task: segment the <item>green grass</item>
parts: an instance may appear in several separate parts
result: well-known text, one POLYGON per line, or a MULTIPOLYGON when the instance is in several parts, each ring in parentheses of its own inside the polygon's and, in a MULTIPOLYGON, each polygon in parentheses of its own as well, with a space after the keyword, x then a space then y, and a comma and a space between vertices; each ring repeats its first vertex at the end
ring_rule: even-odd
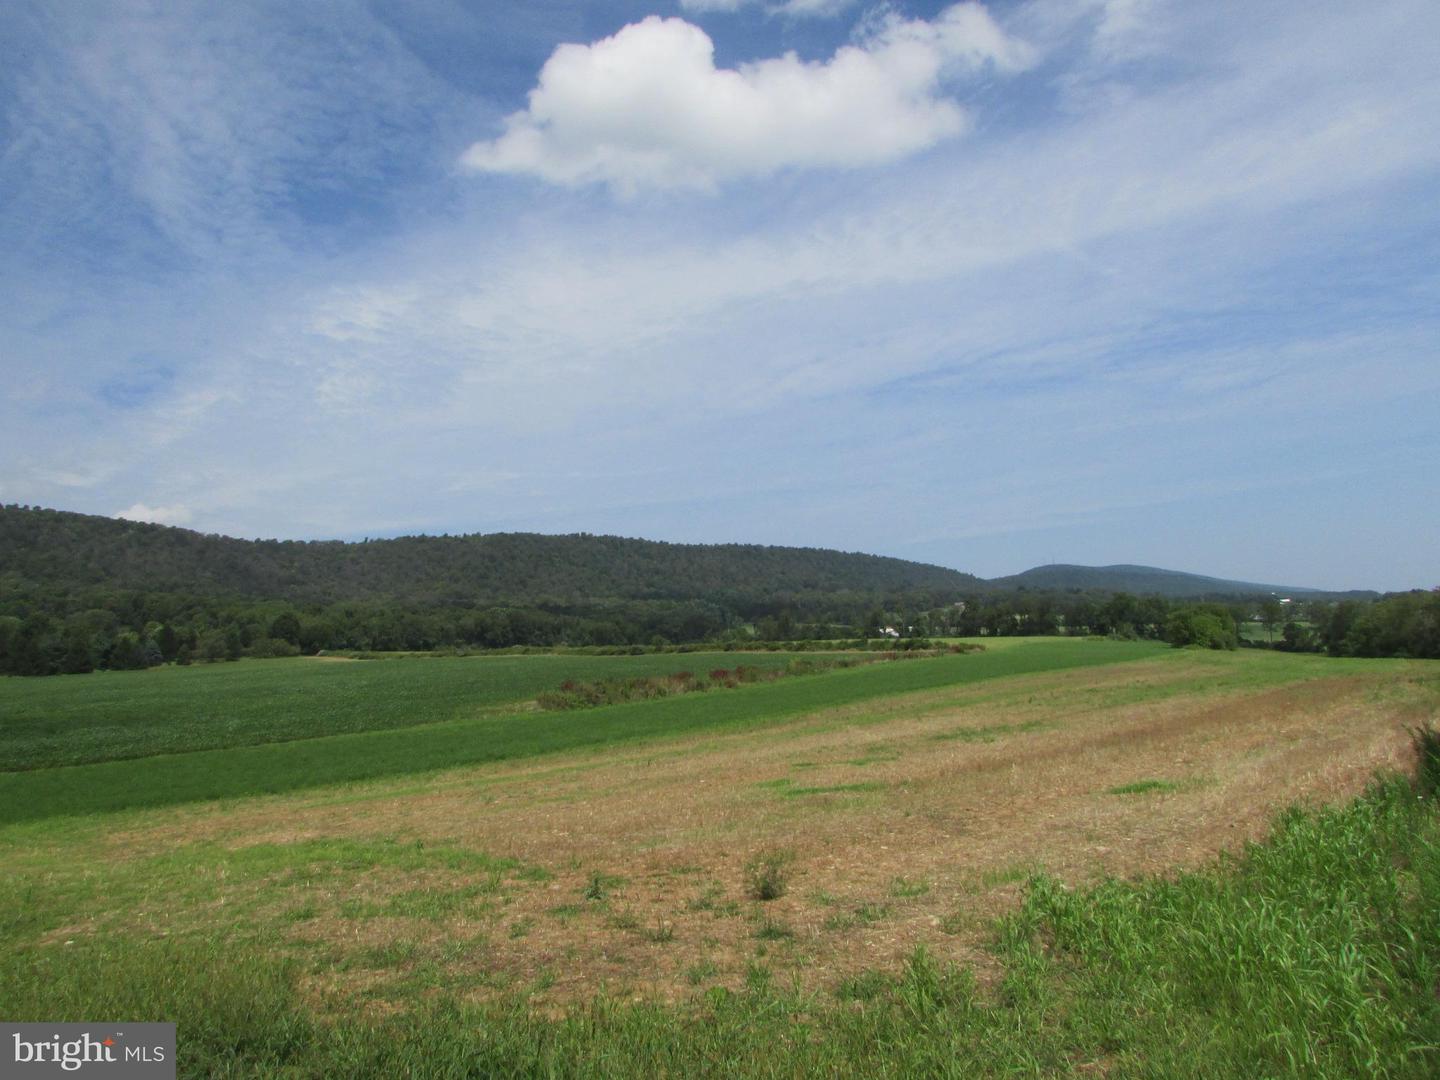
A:
POLYGON ((847 911, 833 913, 827 917, 822 925, 826 931, 837 932, 851 931, 864 926, 871 926, 886 919, 890 913, 890 906, 869 901, 854 906, 847 911))
POLYGON ((720 972, 718 967, 712 960, 705 960, 689 967, 685 974, 687 982, 693 986, 697 986, 715 977, 720 972))
POLYGON ((845 764, 857 767, 863 767, 875 764, 888 763, 900 760, 901 754, 897 751, 885 746, 873 746, 861 757, 846 760, 845 764))
POLYGON ((1107 793, 1113 795, 1125 795, 1161 792, 1170 792, 1178 789, 1178 785, 1171 781, 1155 779, 1144 779, 1110 788, 1107 793))
MULTIPOLYGON (((302 990, 334 962, 328 955, 286 952, 280 931, 264 926, 156 934, 137 927, 38 943, 37 926, 66 925, 78 912, 73 891, 90 875, 91 905, 120 904, 134 898, 112 896, 110 877, 135 871, 107 866, 68 869, 69 891, 39 873, 0 879, 0 910, 22 922, 1 924, 7 960, 0 968, 0 997, 11 1020, 79 1021, 100 1016, 179 1021, 179 1075, 186 1077, 456 1076, 936 1077, 1105 1076, 1123 1078, 1434 1077, 1440 1064, 1440 828, 1434 802, 1393 778, 1344 808, 1284 813, 1265 842, 1201 871, 1070 889, 1046 876, 1031 877, 1020 909, 994 926, 994 983, 982 990, 972 975, 918 950, 900 970, 854 972, 825 990, 803 993, 752 964, 741 992, 713 986, 676 1005, 601 996, 553 1017, 534 1008, 527 995, 554 980, 553 973, 475 1004, 470 991, 489 977, 446 982, 427 946, 409 941, 377 945, 354 961, 391 973, 398 1008, 369 1014, 339 999, 322 1004, 302 990)), ((314 853, 293 857, 252 854, 258 865, 297 865, 314 853)), ((429 856, 382 844, 382 855, 399 864, 429 856)), ((708 959, 691 970, 697 987, 717 972, 708 959)))
POLYGON ((753 935, 757 940, 766 941, 774 941, 794 939, 795 931, 785 922, 776 920, 766 915, 757 926, 753 935))
POLYGON ((782 789, 781 793, 787 797, 801 797, 831 794, 851 794, 873 792, 882 790, 887 786, 883 783, 871 781, 828 785, 789 787, 782 789))
POLYGON ((930 884, 923 879, 910 879, 902 876, 894 879, 890 887, 890 895, 897 898, 912 898, 924 895, 930 891, 930 884))
MULTIPOLYGON (((715 731, 739 731, 830 708, 879 697, 892 703, 900 695, 1031 673, 1108 664, 1156 656, 1166 650, 1151 643, 1085 642, 1061 639, 1037 639, 1025 645, 1000 651, 873 665, 737 689, 566 713, 489 714, 467 719, 275 743, 0 774, 0 823, 274 793, 544 754, 715 731)), ((327 665, 346 671, 388 667, 443 677, 446 669, 486 663, 487 659, 374 662, 327 665)), ((402 698, 389 706, 400 712, 416 707, 402 698)), ((681 660, 698 667, 704 654, 687 654, 681 660)), ((257 671, 290 671, 255 661, 257 671)), ((423 679, 406 683, 421 697, 423 679)), ((58 686, 66 678, 29 680, 58 686)), ((533 663, 546 657, 521 657, 515 663, 533 663)), ((24 680, 10 679, 2 685, 5 691, 24 680)), ((182 679, 195 670, 174 669, 182 679)), ((75 676, 76 682, 103 676, 75 676)), ((597 661, 627 658, 583 658, 597 661)))
POLYGON ((0 770, 21 770, 223 748, 422 725, 511 710, 570 679, 581 682, 709 670, 738 662, 767 670, 783 669, 793 654, 696 653, 631 656, 529 655, 389 659, 359 662, 327 661, 301 658, 159 668, 135 672, 101 672, 80 676, 0 679, 0 770))
POLYGON ((894 987, 895 979, 880 971, 871 970, 841 980, 835 991, 837 998, 847 1001, 870 1001, 883 996, 894 987))
POLYGON ((933 734, 931 738, 938 741, 957 741, 971 743, 989 743, 1007 735, 1028 733, 1047 729, 1053 725, 1049 722, 1037 720, 1014 724, 998 724, 954 729, 933 734))

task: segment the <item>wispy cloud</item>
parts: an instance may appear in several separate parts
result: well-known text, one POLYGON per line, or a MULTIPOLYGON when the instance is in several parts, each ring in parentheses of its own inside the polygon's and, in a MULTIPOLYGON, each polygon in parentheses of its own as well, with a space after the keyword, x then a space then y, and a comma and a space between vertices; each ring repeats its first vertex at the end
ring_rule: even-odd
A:
POLYGON ((701 15, 715 13, 734 13, 746 8, 760 7, 770 14, 796 18, 830 18, 841 14, 856 5, 857 0, 680 0, 680 8, 689 14, 701 15))
POLYGON ((178 260, 189 270, 273 259, 274 249, 305 248, 336 234, 326 226, 357 197, 393 179, 406 150, 420 155, 445 106, 437 80, 349 0, 320 9, 294 8, 283 18, 267 17, 250 7, 126 1, 101 6, 50 6, 16 22, 23 49, 14 56, 14 92, 3 104, 16 137, 5 150, 4 166, 13 194, 3 226, 11 240, 35 242, 57 229, 89 240, 89 250, 50 252, 95 266, 115 265, 152 274, 178 260))

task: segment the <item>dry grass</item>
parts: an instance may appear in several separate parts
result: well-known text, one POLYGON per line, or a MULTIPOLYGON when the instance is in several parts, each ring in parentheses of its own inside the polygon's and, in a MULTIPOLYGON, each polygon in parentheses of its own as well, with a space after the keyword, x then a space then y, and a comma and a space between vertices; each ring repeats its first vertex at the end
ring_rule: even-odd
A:
MULTIPOLYGON (((236 847, 334 837, 391 837, 454 844, 549 870, 550 881, 508 879, 494 891, 453 905, 441 902, 467 888, 464 873, 363 874, 318 886, 304 897, 313 914, 292 924, 293 939, 327 950, 335 964, 318 969, 310 988, 318 1001, 332 994, 385 996, 407 976, 482 996, 499 987, 528 987, 542 1003, 589 995, 599 988, 672 1000, 709 985, 739 986, 762 965, 780 978, 826 988, 861 970, 898 964, 919 945, 986 970, 982 931, 989 917, 1015 902, 1029 869, 1042 867, 1068 881, 1196 865, 1261 834, 1274 811, 1298 800, 1339 800, 1357 793, 1376 767, 1400 766, 1408 746, 1406 726, 1435 704, 1435 690, 1402 664, 1383 672, 1325 668, 1325 676, 1259 689, 1207 690, 1212 658, 1180 658, 1036 676, 840 709, 760 731, 604 752, 590 752, 334 791, 151 814, 108 843, 114 858, 133 857, 203 840, 236 847), (761 904, 746 896, 745 865, 766 848, 793 852, 785 895, 761 904), (396 896, 437 897, 429 915, 376 913, 396 896), (1117 797, 1109 789, 1153 778, 1175 788, 1117 797)), ((223 911, 207 908, 194 919, 224 919, 223 911)))

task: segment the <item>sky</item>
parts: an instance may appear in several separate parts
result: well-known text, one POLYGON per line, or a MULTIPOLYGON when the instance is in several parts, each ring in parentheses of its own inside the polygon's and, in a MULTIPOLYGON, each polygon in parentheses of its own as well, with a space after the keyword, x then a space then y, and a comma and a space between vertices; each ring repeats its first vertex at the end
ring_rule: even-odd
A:
POLYGON ((242 537, 329 538, 508 531, 593 532, 684 542, 746 542, 866 550, 997 576, 1047 562, 1134 563, 1323 589, 1440 586, 1440 6, 1432 1, 1026 0, 960 4, 829 0, 266 2, 11 2, 0 6, 0 501, 140 519, 242 537))

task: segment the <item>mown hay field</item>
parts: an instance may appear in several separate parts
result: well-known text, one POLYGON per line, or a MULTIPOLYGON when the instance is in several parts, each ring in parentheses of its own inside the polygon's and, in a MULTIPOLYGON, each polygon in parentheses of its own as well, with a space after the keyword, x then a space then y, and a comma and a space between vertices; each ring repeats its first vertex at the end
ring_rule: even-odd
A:
MULTIPOLYGON (((1433 1075, 1438 1039, 1440 845, 1433 806, 1397 781, 1362 796, 1378 772, 1413 770, 1412 729, 1440 715, 1440 667, 1432 663, 1144 649, 1081 665, 1106 643, 1039 642, 992 654, 912 661, 558 716, 587 736, 519 744, 510 756, 261 794, 18 820, 0 830, 3 996, 30 1019, 123 1013, 130 1019, 181 1019, 182 1064, 193 1074, 628 1075, 638 1071, 711 1075, 1086 1073, 1189 1075, 1433 1075), (963 663, 1026 654, 980 678, 963 663)), ((464 723, 376 734, 418 740, 464 723)))

